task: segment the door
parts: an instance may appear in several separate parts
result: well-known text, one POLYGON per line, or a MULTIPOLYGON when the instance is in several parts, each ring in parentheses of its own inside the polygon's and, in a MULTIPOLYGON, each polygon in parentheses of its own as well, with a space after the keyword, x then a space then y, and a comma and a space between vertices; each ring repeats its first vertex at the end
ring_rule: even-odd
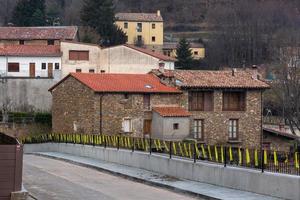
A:
POLYGON ((30 71, 30 77, 35 77, 35 63, 30 63, 30 67, 29 65, 30 69, 29 68, 30 71))
POLYGON ((48 63, 48 77, 53 77, 53 63, 48 63))
POLYGON ((144 135, 149 134, 150 136, 151 132, 151 128, 152 120, 144 120, 144 125, 143 129, 144 135))

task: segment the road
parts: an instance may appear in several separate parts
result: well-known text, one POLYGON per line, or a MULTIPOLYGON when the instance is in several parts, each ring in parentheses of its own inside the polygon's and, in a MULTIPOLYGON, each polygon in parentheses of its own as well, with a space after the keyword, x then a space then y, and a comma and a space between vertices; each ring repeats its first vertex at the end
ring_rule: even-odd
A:
POLYGON ((196 198, 182 194, 175 193, 171 191, 151 186, 136 182, 88 168, 72 164, 62 161, 31 155, 24 155, 24 165, 23 180, 25 188, 36 198, 39 200, 120 200, 157 200, 161 199, 166 200, 191 200, 196 198))

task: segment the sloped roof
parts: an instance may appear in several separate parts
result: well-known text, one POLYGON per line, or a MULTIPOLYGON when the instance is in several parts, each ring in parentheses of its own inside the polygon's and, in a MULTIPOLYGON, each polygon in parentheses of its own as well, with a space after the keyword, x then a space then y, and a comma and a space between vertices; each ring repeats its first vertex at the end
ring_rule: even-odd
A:
POLYGON ((275 129, 271 128, 263 127, 264 134, 268 133, 278 136, 284 137, 290 139, 296 140, 300 140, 300 137, 296 135, 295 135, 285 132, 275 129))
POLYGON ((192 114, 188 112, 188 111, 183 108, 179 107, 155 107, 154 106, 153 111, 157 112, 160 116, 165 117, 188 117, 192 114))
POLYGON ((0 50, 0 56, 8 56, 27 57, 60 57, 61 55, 60 47, 57 45, 6 45, 8 46, 1 47, 0 50))
POLYGON ((175 62, 176 60, 176 59, 165 55, 161 53, 155 52, 154 52, 151 50, 143 48, 140 48, 133 45, 125 44, 126 45, 123 45, 127 47, 143 53, 151 56, 156 58, 160 60, 166 61, 170 61, 175 62))
POLYGON ((173 87, 162 84, 159 79, 155 76, 151 74, 103 74, 105 73, 100 74, 94 73, 96 74, 88 73, 72 73, 48 90, 51 91, 62 82, 69 77, 73 77, 91 89, 96 92, 117 92, 140 93, 181 93, 181 91, 173 87))
POLYGON ((256 89, 266 89, 271 87, 268 84, 258 79, 256 75, 252 72, 244 70, 237 70, 234 72, 230 70, 213 71, 211 70, 166 70, 163 74, 158 70, 152 70, 152 72, 158 76, 165 76, 166 73, 166 77, 173 77, 177 80, 176 84, 182 88, 233 88, 256 89))
POLYGON ((117 21, 133 21, 150 22, 163 22, 163 20, 162 16, 158 15, 156 14, 158 13, 117 13, 115 16, 117 21))
POLYGON ((76 26, 53 26, 49 27, 0 27, 0 39, 7 40, 36 40, 41 39, 45 40, 47 39, 68 40, 72 40, 76 38, 76 36, 78 29, 76 26))

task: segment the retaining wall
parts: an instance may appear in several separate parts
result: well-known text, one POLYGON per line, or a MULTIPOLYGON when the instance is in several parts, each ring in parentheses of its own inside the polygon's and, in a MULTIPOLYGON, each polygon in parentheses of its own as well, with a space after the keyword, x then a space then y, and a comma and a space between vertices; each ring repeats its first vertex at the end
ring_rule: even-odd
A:
POLYGON ((192 163, 194 162, 192 161, 174 158, 170 159, 166 156, 153 154, 151 155, 145 152, 111 149, 110 148, 96 147, 85 145, 69 144, 44 143, 46 144, 26 144, 24 147, 24 153, 45 152, 58 152, 97 159, 120 164, 139 168, 179 178, 202 182, 230 188, 253 192, 266 195, 287 199, 300 200, 300 177, 298 176, 271 173, 267 172, 263 173, 254 170, 234 167, 224 167, 220 165, 203 162, 192 163))

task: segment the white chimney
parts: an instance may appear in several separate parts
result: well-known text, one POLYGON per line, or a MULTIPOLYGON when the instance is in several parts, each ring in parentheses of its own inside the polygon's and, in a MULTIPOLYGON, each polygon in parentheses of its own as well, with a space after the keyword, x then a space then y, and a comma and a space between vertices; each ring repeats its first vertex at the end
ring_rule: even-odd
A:
POLYGON ((161 16, 161 14, 160 10, 157 10, 157 16, 161 16))
POLYGON ((234 67, 232 70, 232 76, 235 76, 237 71, 236 67, 235 69, 234 67))
POLYGON ((159 64, 159 71, 162 73, 166 72, 165 71, 165 63, 161 62, 159 64))

